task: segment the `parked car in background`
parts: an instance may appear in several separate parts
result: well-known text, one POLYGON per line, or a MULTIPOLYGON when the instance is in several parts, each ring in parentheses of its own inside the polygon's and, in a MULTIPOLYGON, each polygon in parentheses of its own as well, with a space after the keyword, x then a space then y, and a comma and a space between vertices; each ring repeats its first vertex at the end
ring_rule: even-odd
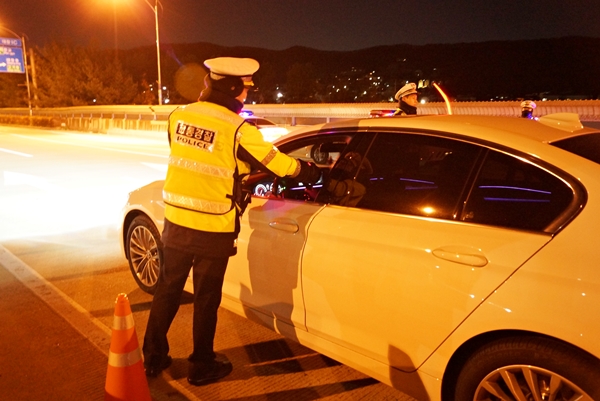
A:
POLYGON ((371 109, 369 113, 369 117, 371 118, 384 117, 388 117, 393 116, 396 110, 397 109, 371 109))
MULTIPOLYGON (((600 400, 600 279, 598 233, 600 218, 600 131, 582 127, 576 115, 560 114, 541 117, 538 122, 521 118, 454 115, 374 118, 336 122, 300 129, 273 142, 283 153, 315 162, 322 168, 322 179, 312 187, 288 178, 274 178, 259 171, 249 176, 247 186, 255 194, 243 217, 237 255, 231 258, 224 283, 222 306, 422 400, 600 400)), ((124 211, 121 241, 134 277, 141 288, 152 294, 161 264, 160 235, 163 224, 162 182, 156 182, 132 192, 124 211)))

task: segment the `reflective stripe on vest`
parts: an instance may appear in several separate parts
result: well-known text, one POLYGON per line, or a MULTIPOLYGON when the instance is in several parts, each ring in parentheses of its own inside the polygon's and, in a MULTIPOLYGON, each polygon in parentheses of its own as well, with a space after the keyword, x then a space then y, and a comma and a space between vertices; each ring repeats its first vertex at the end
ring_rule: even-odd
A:
POLYGON ((266 167, 276 156, 278 152, 278 150, 274 148, 259 162, 266 167))
POLYGON ((232 178, 234 174, 234 170, 223 167, 200 163, 199 162, 181 157, 174 156, 170 156, 169 159, 168 164, 172 166, 180 168, 197 173, 203 174, 216 177, 225 178, 232 178))
POLYGON ((223 214, 233 209, 233 205, 231 202, 225 203, 210 201, 183 195, 177 194, 163 190, 163 199, 167 204, 191 210, 214 214, 223 214))

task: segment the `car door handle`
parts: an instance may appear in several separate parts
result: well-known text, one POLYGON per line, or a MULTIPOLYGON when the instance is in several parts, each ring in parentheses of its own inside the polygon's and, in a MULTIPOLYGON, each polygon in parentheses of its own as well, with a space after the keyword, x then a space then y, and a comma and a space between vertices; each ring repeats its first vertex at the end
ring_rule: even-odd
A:
POLYGON ((486 258, 481 250, 475 248, 463 246, 445 246, 433 250, 432 254, 441 259, 457 263, 475 267, 483 267, 488 264, 488 259, 486 258))
POLYGON ((269 221, 269 226, 275 229, 287 232, 294 233, 295 233, 299 231, 299 227, 297 223, 293 220, 289 219, 276 219, 270 222, 269 221))

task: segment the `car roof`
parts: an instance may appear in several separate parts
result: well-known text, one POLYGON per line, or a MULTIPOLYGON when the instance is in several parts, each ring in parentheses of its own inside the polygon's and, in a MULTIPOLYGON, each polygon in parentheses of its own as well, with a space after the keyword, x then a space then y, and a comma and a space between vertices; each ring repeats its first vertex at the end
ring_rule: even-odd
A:
POLYGON ((526 142, 532 141, 542 143, 551 143, 559 140, 599 131, 582 126, 576 114, 568 113, 560 113, 542 117, 538 120, 531 120, 524 118, 489 116, 451 115, 424 115, 344 120, 336 122, 326 123, 297 129, 279 139, 278 142, 286 142, 296 137, 300 137, 315 131, 324 131, 350 129, 365 131, 381 129, 397 129, 420 130, 434 132, 445 132, 460 135, 465 135, 474 139, 493 142, 511 147, 526 142))

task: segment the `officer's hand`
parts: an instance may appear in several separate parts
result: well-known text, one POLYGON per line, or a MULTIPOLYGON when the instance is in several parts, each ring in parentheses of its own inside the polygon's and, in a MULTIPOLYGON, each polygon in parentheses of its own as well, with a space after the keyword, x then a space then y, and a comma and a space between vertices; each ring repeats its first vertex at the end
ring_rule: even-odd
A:
POLYGON ((316 183, 321 177, 321 170, 316 164, 309 162, 303 160, 297 159, 301 166, 300 172, 294 179, 306 185, 311 185, 316 183))

